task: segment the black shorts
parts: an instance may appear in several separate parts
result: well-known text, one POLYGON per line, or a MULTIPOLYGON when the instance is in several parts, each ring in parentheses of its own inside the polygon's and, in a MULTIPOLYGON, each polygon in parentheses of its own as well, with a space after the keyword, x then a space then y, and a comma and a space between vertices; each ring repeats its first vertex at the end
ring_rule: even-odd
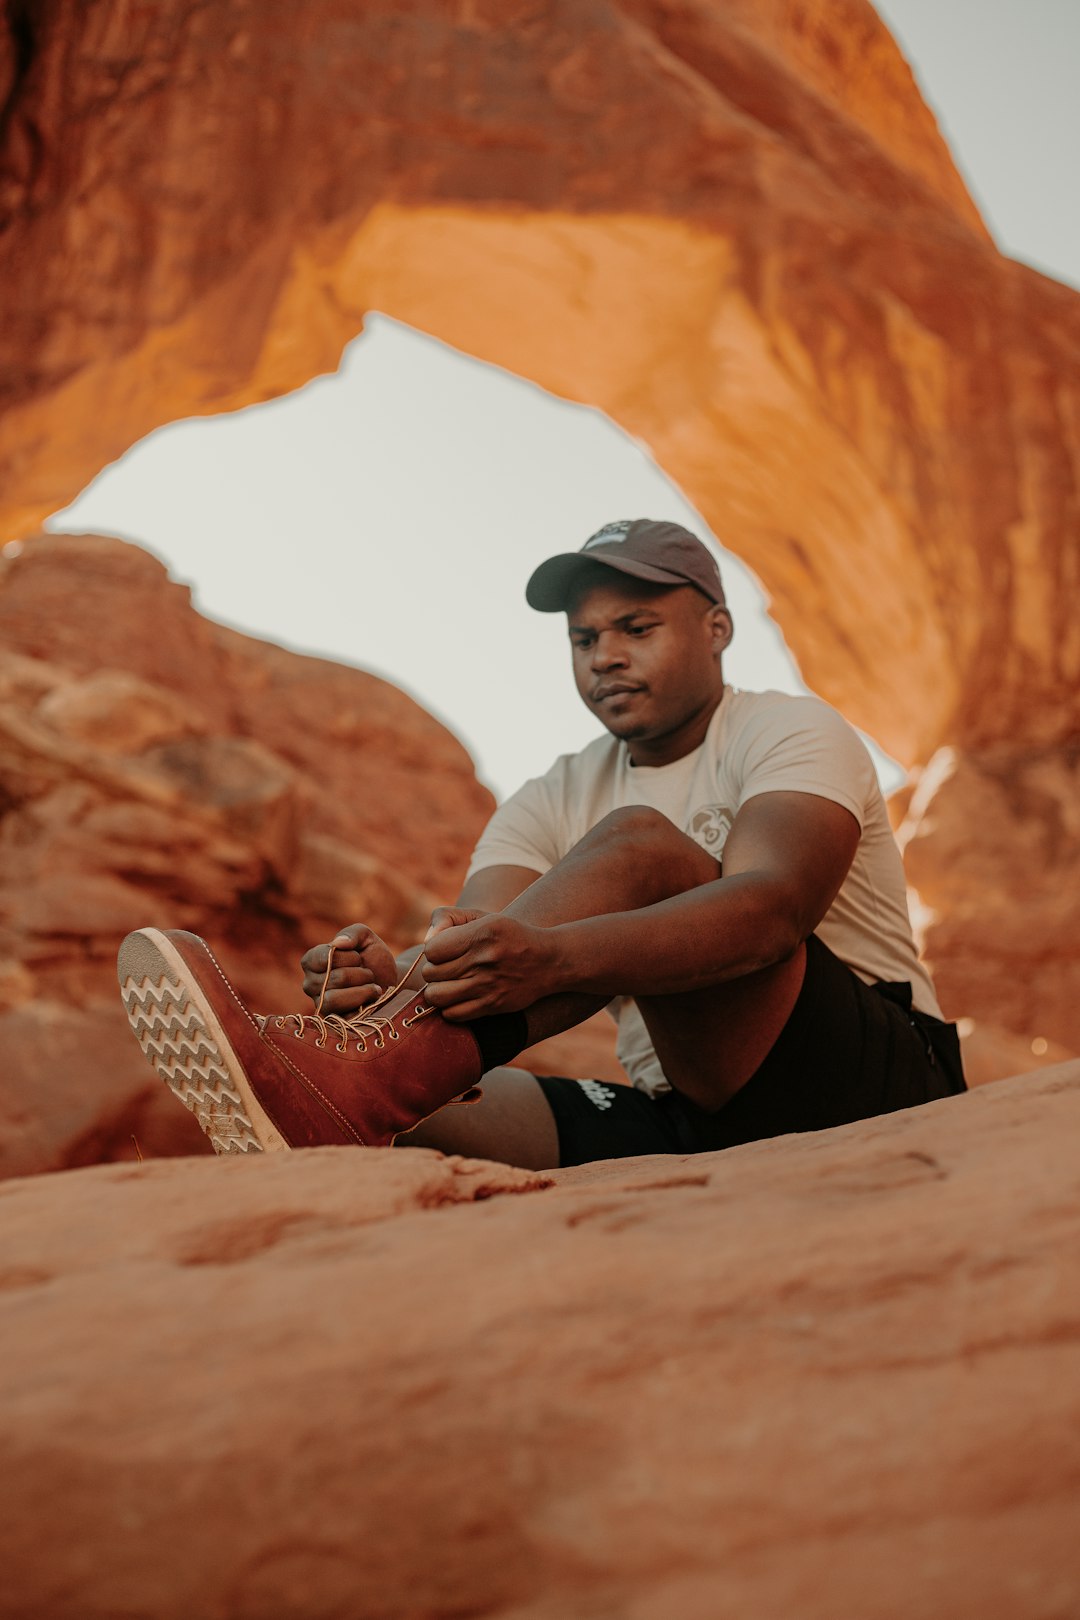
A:
POLYGON ((957 1094, 966 1090, 955 1026, 912 1009, 910 985, 866 984, 813 935, 807 942, 806 973, 799 997, 776 1043, 751 1079, 719 1110, 709 1113, 674 1091, 652 1098, 633 1087, 537 1075, 556 1120, 562 1166, 597 1160, 663 1153, 684 1154, 716 1150, 788 1133, 821 1130, 957 1094))

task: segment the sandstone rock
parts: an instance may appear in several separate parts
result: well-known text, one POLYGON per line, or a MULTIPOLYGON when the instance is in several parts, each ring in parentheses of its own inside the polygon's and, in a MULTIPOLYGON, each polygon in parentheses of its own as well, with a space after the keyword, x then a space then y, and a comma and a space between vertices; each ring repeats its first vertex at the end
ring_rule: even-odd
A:
POLYGON ((4 1052, 0 1090, 0 1179, 110 1160, 167 1157, 177 1154, 204 1154, 210 1145, 192 1116, 179 1106, 147 1066, 123 1019, 117 1019, 114 1003, 101 997, 74 1006, 62 1000, 60 983, 53 995, 41 994, 0 1016, 0 1051, 4 1052))
POLYGON ((469 851, 492 803, 462 746, 409 699, 373 676, 261 644, 203 620, 158 562, 132 545, 105 538, 45 537, 0 569, 0 1176, 119 1157, 205 1150, 203 1136, 155 1079, 131 1037, 116 992, 114 961, 119 939, 138 926, 188 927, 209 937, 255 1010, 287 1010, 300 1004, 298 962, 304 948, 351 920, 367 920, 398 946, 420 938, 435 902, 455 897, 469 851), (425 794, 439 797, 440 815, 421 845, 409 837, 411 811, 425 794), (100 623, 113 625, 104 669, 100 623))
POLYGON ((69 680, 47 692, 35 710, 35 717, 67 738, 93 746, 103 752, 122 755, 138 754, 148 747, 206 731, 206 723, 201 715, 184 715, 175 697, 127 672, 104 669, 79 680, 69 680))
POLYGON ((296 882, 307 898, 310 909, 319 915, 358 920, 379 916, 388 935, 397 940, 410 941, 422 939, 436 904, 445 903, 444 897, 419 892, 407 873, 399 871, 339 839, 301 831, 297 856, 296 882))
POLYGON ((0 1013, 31 999, 34 993, 34 980, 32 974, 22 964, 11 959, 0 957, 0 1013))
POLYGON ((1002 1026, 1016 1035, 1080 1052, 1080 935, 1076 922, 1076 896, 1080 889, 1080 748, 1075 741, 1054 747, 1003 742, 975 751, 942 750, 932 759, 918 781, 899 834, 908 873, 930 915, 925 928, 925 950, 944 1000, 977 1020, 1002 1026))
POLYGON ((0 1615, 79 1620, 224 1614, 258 1620, 475 1615, 551 1620, 580 1616, 922 1620, 1063 1620, 1080 1610, 1076 1432, 1080 1429, 1077 1137, 1080 1126, 1080 1067, 1073 1065, 888 1118, 692 1159, 643 1159, 540 1176, 416 1151, 323 1150, 262 1159, 100 1167, 0 1187, 8 1245, 0 1281, 0 1442, 4 1451, 0 1615))

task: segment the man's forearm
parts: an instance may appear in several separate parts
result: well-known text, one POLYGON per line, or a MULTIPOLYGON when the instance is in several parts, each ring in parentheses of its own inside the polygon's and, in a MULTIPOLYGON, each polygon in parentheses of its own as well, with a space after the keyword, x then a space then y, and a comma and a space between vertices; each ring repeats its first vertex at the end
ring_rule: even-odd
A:
POLYGON ((752 873, 725 878, 644 908, 558 925, 548 931, 555 954, 559 990, 634 996, 668 994, 695 989, 747 974, 791 956, 803 936, 781 887, 752 873))

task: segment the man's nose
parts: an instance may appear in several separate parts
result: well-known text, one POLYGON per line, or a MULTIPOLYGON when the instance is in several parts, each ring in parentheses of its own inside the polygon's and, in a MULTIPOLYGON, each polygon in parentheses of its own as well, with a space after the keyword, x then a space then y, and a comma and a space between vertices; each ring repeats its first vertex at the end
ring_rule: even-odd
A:
POLYGON ((625 666, 627 660, 624 645, 619 637, 602 632, 597 637, 592 650, 592 668, 598 672, 625 666))

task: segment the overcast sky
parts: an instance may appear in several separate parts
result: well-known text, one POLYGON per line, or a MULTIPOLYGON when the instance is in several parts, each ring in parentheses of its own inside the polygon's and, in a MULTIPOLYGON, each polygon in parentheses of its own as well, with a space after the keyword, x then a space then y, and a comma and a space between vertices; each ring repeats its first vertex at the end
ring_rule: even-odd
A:
MULTIPOLYGON (((597 732, 572 690, 562 617, 530 613, 520 594, 531 567, 556 550, 575 549, 606 520, 640 515, 673 517, 706 534, 707 528, 641 448, 596 411, 568 404, 382 317, 373 316, 333 378, 318 379, 284 400, 159 429, 104 471, 50 527, 118 533, 149 544, 194 591, 198 607, 212 616, 290 646, 361 664, 404 686, 465 739, 486 781, 503 794, 597 732)), ((1080 0, 890 0, 878 8, 905 50, 999 246, 1051 274, 1080 286, 1080 245, 1074 167, 1080 136, 1076 72, 1080 59, 1080 0)), ((800 690, 798 677, 752 578, 730 557, 723 564, 738 630, 726 673, 738 685, 800 690)))

